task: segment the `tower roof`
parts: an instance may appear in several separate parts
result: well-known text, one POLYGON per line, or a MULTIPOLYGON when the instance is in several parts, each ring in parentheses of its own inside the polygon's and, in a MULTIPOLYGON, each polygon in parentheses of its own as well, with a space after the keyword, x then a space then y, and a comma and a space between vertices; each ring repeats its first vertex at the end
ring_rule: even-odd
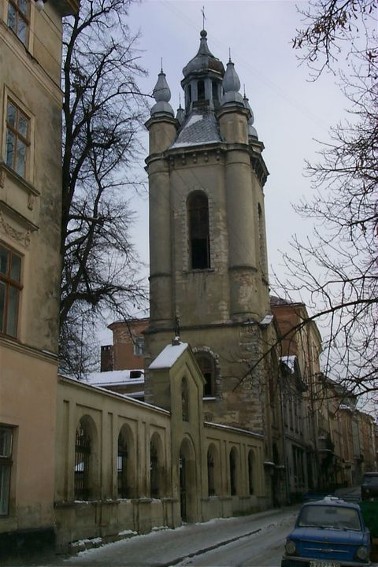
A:
POLYGON ((213 72, 219 74, 223 77, 225 70, 222 62, 210 52, 207 42, 207 33, 205 29, 200 32, 200 47, 195 57, 191 59, 183 69, 184 81, 190 74, 202 74, 208 72, 213 72))

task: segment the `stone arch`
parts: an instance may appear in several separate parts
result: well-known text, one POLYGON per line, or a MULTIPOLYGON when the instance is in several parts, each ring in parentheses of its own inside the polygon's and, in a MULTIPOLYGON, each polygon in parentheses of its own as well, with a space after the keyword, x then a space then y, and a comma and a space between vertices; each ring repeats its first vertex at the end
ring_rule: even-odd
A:
POLYGON ((150 475, 150 494, 151 498, 161 498, 164 494, 165 489, 164 478, 164 464, 163 455, 164 457, 163 444, 160 435, 156 432, 154 432, 151 437, 150 442, 150 450, 149 454, 150 458, 150 465, 149 469, 150 475))
POLYGON ((256 466, 256 461, 254 452, 251 448, 248 452, 247 463, 247 468, 248 476, 247 474, 248 484, 248 494, 252 496, 255 492, 255 488, 256 466))
POLYGON ((240 474, 239 465, 239 456, 237 448, 234 445, 229 452, 229 470, 230 488, 230 492, 231 496, 238 495, 238 486, 240 474))
POLYGON ((135 444, 133 432, 128 424, 124 423, 121 427, 119 431, 117 443, 117 494, 118 498, 132 498, 136 496, 136 473, 135 450, 135 444))
POLYGON ((220 370, 219 361, 219 357, 212 352, 210 348, 206 347, 194 347, 193 352, 198 365, 205 379, 203 394, 203 398, 210 397, 216 397, 217 391, 217 383, 219 379, 220 370))
POLYGON ((85 415, 80 418, 75 431, 75 450, 74 473, 74 498, 77 500, 89 500, 99 496, 98 471, 98 434, 96 425, 92 417, 88 415, 85 415))
POLYGON ((208 448, 207 453, 207 469, 208 491, 208 496, 214 496, 220 494, 220 478, 219 474, 220 468, 220 464, 219 453, 217 448, 214 443, 211 443, 208 448))
POLYGON ((182 441, 180 448, 179 459, 180 500, 180 505, 181 517, 184 522, 194 522, 198 520, 198 482, 196 466, 195 450, 192 441, 189 437, 185 437, 182 441))

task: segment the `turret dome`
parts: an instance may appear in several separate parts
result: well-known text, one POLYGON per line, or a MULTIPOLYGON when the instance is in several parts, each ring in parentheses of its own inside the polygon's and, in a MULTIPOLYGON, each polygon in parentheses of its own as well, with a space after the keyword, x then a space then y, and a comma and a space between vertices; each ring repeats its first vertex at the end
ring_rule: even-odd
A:
POLYGON ((202 30, 200 34, 200 44, 199 49, 196 55, 183 69, 183 73, 184 77, 181 83, 185 93, 185 110, 188 115, 195 107, 199 108, 204 111, 213 110, 219 107, 219 102, 222 95, 222 81, 225 71, 223 63, 211 53, 207 43, 207 34, 206 30, 202 30))

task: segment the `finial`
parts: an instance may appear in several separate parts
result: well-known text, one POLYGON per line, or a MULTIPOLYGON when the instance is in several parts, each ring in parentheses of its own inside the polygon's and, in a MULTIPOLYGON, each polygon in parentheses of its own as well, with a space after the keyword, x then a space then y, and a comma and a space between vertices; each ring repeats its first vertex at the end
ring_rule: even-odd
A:
POLYGON ((229 62, 231 62, 231 49, 229 46, 229 62))
POLYGON ((204 30, 204 23, 206 18, 205 13, 204 7, 203 5, 201 12, 202 13, 203 25, 202 29, 204 30))
POLYGON ((180 321, 178 316, 176 314, 175 321, 175 337, 178 338, 176 337, 180 338, 180 321))
POLYGON ((163 59, 161 56, 161 74, 163 71, 163 59))

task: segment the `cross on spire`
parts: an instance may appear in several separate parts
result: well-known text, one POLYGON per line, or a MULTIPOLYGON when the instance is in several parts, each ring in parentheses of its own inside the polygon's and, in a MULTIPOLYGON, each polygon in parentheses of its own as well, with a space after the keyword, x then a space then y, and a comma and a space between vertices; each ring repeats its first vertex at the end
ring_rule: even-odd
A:
POLYGON ((205 19, 206 19, 204 6, 203 6, 201 11, 202 15, 203 23, 203 27, 202 29, 204 30, 205 25, 204 27, 205 19))

